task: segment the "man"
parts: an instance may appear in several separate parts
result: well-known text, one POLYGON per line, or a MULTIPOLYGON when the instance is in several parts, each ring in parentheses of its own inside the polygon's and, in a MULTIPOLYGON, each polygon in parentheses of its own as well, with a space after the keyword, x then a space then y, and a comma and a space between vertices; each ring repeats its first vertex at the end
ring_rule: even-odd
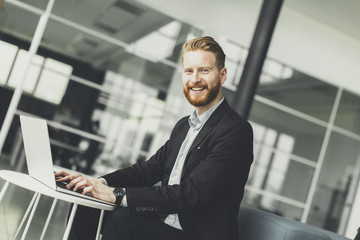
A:
POLYGON ((357 231, 357 235, 355 236, 354 240, 360 240, 360 226, 357 231))
MULTIPOLYGON (((103 230, 103 239, 107 240, 116 239, 151 239, 155 240, 168 239, 215 240, 238 240, 237 216, 240 203, 242 199, 245 185, 253 158, 253 140, 252 129, 249 123, 240 117, 228 104, 222 96, 221 85, 226 81, 225 55, 219 44, 210 37, 201 37, 189 41, 184 44, 182 57, 183 67, 183 90, 187 100, 196 108, 191 116, 185 117, 179 120, 172 131, 169 140, 147 161, 114 172, 97 179, 89 179, 78 174, 58 173, 57 176, 65 175, 57 181, 71 180, 67 187, 75 190, 82 189, 83 193, 91 193, 94 197, 118 204, 123 206, 107 215, 103 230), (161 180, 161 186, 153 186, 161 180)), ((79 239, 90 239, 83 235, 96 227, 86 227, 82 231, 77 222, 83 222, 79 215, 72 232, 73 236, 77 235, 79 239)), ((90 217, 84 217, 85 222, 89 221, 90 217)), ((83 212, 92 211, 87 209, 83 212)))

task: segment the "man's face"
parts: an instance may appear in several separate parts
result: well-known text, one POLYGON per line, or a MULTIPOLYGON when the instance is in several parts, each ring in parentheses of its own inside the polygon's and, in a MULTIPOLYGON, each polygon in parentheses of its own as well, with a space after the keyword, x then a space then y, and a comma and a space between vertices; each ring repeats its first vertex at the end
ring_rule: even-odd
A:
POLYGON ((215 56, 211 51, 198 50, 194 51, 186 52, 183 57, 183 74, 182 72, 183 86, 184 93, 190 104, 196 107, 203 107, 208 105, 212 103, 215 99, 219 100, 221 97, 221 85, 225 82, 226 78, 226 68, 223 68, 220 73, 216 65, 216 60, 215 56))

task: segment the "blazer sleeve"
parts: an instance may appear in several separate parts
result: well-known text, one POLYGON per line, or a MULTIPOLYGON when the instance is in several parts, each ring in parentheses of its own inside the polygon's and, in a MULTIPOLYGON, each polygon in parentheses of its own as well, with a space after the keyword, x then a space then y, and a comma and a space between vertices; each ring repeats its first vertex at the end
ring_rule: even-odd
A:
MULTIPOLYGON (((190 211, 195 208, 201 208, 205 206, 210 206, 218 201, 220 197, 234 196, 234 192, 242 192, 246 183, 249 171, 253 158, 253 135, 251 125, 245 121, 237 119, 238 120, 219 124, 211 132, 199 146, 207 150, 206 154, 199 156, 194 156, 196 152, 190 152, 187 161, 190 161, 192 157, 197 158, 198 164, 192 169, 183 171, 188 171, 181 181, 179 185, 168 185, 139 188, 126 188, 128 206, 132 212, 139 214, 163 214, 180 213, 190 211)), ((235 193, 240 203, 242 197, 235 193)))

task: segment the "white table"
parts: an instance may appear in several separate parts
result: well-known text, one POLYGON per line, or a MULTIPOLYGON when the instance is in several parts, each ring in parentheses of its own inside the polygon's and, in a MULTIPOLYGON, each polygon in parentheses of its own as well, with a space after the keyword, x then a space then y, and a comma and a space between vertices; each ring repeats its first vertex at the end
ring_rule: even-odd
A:
POLYGON ((28 219, 21 239, 24 240, 28 230, 41 196, 41 195, 45 195, 55 199, 51 207, 40 239, 42 239, 44 236, 52 215, 55 208, 56 203, 58 199, 68 202, 73 203, 73 205, 67 225, 63 236, 63 240, 67 240, 69 235, 76 211, 78 205, 99 209, 101 210, 97 232, 96 239, 98 239, 100 235, 100 231, 104 212, 105 210, 110 211, 114 210, 117 207, 113 204, 107 204, 90 200, 83 198, 55 191, 55 190, 41 183, 27 174, 6 170, 0 170, 0 177, 7 181, 0 192, 0 201, 1 201, 8 187, 9 183, 11 183, 34 192, 34 195, 15 235, 17 235, 29 214, 30 214, 28 219))

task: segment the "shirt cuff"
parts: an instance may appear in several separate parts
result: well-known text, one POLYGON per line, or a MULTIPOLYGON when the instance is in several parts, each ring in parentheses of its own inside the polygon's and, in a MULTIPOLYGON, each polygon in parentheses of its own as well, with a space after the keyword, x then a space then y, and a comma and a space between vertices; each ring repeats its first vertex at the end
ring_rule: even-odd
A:
POLYGON ((128 207, 127 203, 127 199, 125 194, 122 199, 122 205, 120 206, 124 207, 128 207))

